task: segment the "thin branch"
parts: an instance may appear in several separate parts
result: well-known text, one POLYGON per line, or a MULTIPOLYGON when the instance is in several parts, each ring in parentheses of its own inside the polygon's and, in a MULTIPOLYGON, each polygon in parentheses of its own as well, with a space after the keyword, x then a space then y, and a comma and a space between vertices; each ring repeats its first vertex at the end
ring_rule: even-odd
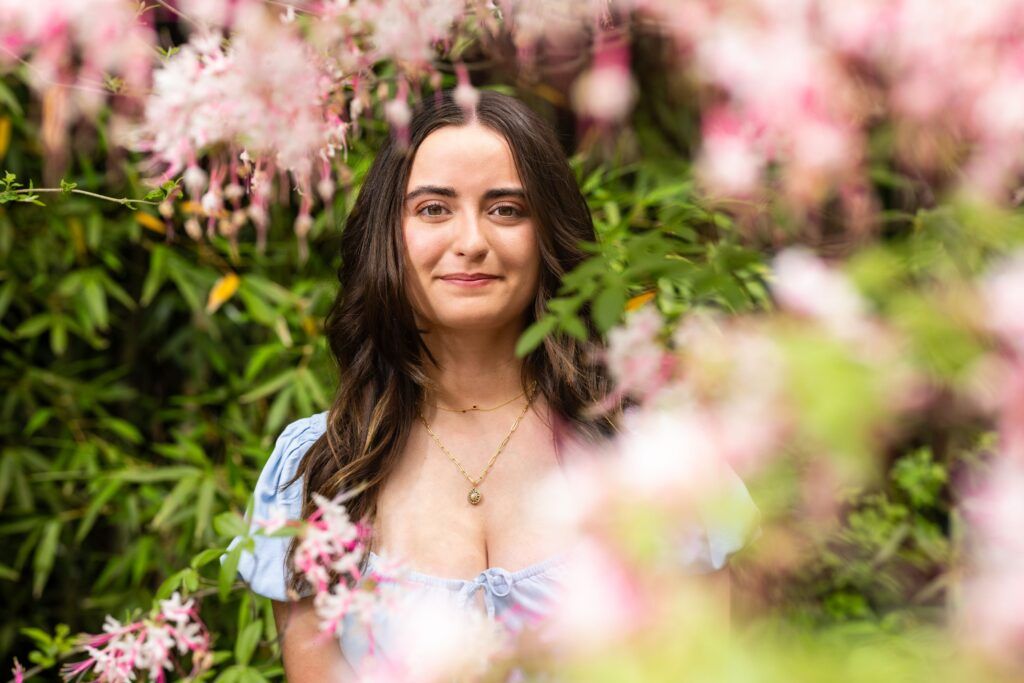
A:
POLYGON ((125 197, 118 198, 91 192, 74 188, 69 189, 55 188, 22 188, 9 191, 16 194, 53 193, 75 193, 131 207, 134 204, 144 204, 156 206, 161 202, 141 199, 133 199, 125 197))

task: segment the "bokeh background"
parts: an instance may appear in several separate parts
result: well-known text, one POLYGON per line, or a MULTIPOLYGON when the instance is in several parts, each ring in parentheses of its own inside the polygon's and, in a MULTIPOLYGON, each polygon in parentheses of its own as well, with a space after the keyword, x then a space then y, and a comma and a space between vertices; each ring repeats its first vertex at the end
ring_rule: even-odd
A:
MULTIPOLYGON (((628 456, 650 476, 630 483, 604 471, 591 484, 610 505, 589 513, 610 561, 637 581, 626 594, 606 582, 585 643, 568 632, 553 650, 520 644, 501 660, 525 663, 528 677, 556 669, 569 680, 996 680, 1020 680, 1024 658, 1024 225, 1020 211, 1024 131, 1024 1, 630 0, 602 1, 261 0, 0 0, 0 434, 0 660, 29 669, 25 680, 55 680, 62 664, 89 656, 76 634, 101 632, 106 615, 130 624, 175 591, 193 598, 212 639, 201 679, 255 681, 282 678, 269 602, 248 592, 218 558, 238 529, 256 478, 284 424, 326 409, 337 386, 320 325, 334 292, 344 218, 375 150, 388 135, 403 136, 412 103, 447 87, 469 102, 482 87, 517 95, 554 124, 590 206, 600 238, 542 317, 520 339, 520 353, 534 352, 548 335, 585 335, 585 315, 606 335, 619 389, 638 398, 651 428, 628 456), (665 454, 678 447, 727 462, 743 477, 762 513, 762 535, 732 558, 734 621, 729 638, 700 620, 689 585, 657 571, 658 539, 673 531, 681 494, 694 495, 692 460, 665 454), (668 588, 679 605, 654 612, 630 597, 668 588)), ((448 675, 504 679, 468 671, 455 655, 448 675)))

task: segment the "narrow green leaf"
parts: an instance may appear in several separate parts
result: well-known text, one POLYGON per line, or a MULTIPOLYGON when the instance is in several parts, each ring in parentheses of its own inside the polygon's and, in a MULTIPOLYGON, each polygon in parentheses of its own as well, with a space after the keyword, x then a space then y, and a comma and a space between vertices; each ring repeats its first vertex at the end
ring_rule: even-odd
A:
POLYGON ((13 299, 16 289, 16 283, 13 281, 7 281, 0 289, 0 320, 5 315, 13 299))
POLYGON ((164 526, 171 515, 178 510, 192 494, 196 487, 199 481, 199 476, 194 476, 181 479, 173 488, 164 500, 159 510, 150 523, 151 527, 155 529, 159 529, 164 526))
POLYGON ((149 268, 143 285, 140 303, 144 306, 148 306, 155 296, 160 287, 166 279, 167 271, 166 267, 167 259, 167 248, 157 245, 153 250, 150 260, 149 268))
POLYGON ((238 400, 243 403, 247 403, 252 402, 277 391, 295 379, 295 369, 290 369, 281 373, 264 383, 240 396, 238 400))
POLYGON ((44 313, 32 317, 26 320, 15 329, 14 333, 16 336, 25 338, 37 336, 51 327, 53 315, 49 313, 44 313))
POLYGON ((101 490, 99 494, 92 498, 86 513, 75 534, 75 543, 81 543, 93 526, 102 508, 120 489, 123 484, 121 480, 109 480, 101 490))
POLYGON ((295 384, 286 387, 276 396, 268 412, 266 421, 264 425, 264 431, 271 434, 278 432, 288 416, 291 404, 292 398, 295 392, 295 384))
POLYGON ((179 589, 183 581, 185 573, 190 570, 187 568, 174 573, 161 583, 154 596, 154 600, 165 600, 171 597, 175 590, 179 589))
POLYGON ((519 339, 517 343, 515 351, 517 356, 521 357, 532 351, 541 344, 543 340, 555 327, 557 320, 554 316, 548 315, 535 322, 527 328, 519 339))
POLYGON ((198 569, 221 557, 225 552, 227 548, 219 547, 217 548, 208 548, 202 551, 193 557, 189 565, 194 569, 198 569))
POLYGON ((626 300, 626 292, 621 286, 613 285, 603 290, 594 301, 593 312, 593 320, 601 332, 606 332, 618 322, 625 306, 626 300))
POLYGON ((575 338, 581 341, 586 341, 588 337, 587 329, 582 320, 577 315, 570 315, 560 320, 560 324, 562 329, 575 338))
POLYGON ((199 492, 197 503, 196 517, 195 538, 200 538, 210 526, 210 522, 216 489, 216 483, 212 473, 202 482, 199 492))
POLYGON ((99 329, 104 330, 108 329, 109 320, 106 295, 100 282, 95 277, 89 277, 83 284, 81 291, 82 300, 89 315, 91 320, 99 329))
POLYGON ((53 318, 53 324, 50 331, 50 341, 51 349, 55 355, 61 356, 66 352, 68 344, 68 338, 66 320, 64 316, 56 314, 53 318))
POLYGON ((220 567, 218 582, 218 592, 221 602, 226 601, 227 598, 235 581, 238 566, 243 548, 241 544, 234 546, 226 555, 220 567))
POLYGON ((262 624, 258 622, 254 622, 242 629, 237 638, 235 645, 235 658, 238 663, 247 666, 259 641, 262 629, 262 624))
POLYGON ((43 408, 34 412, 32 416, 27 423, 24 429, 25 436, 30 435, 46 424, 54 414, 53 408, 43 408))
POLYGON ((58 520, 49 520, 44 527, 33 560, 33 596, 37 598, 41 596, 43 588, 53 567, 57 551, 61 525, 58 520))
POLYGON ((217 515, 213 521, 213 527, 219 536, 231 538, 238 536, 245 535, 249 532, 249 525, 243 517, 236 512, 228 511, 217 515))

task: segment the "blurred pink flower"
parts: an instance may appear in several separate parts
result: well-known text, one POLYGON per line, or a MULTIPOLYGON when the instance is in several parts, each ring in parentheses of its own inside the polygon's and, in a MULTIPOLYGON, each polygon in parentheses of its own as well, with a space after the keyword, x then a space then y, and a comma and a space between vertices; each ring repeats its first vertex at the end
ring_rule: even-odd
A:
POLYGON ((1024 250, 1020 250, 993 267, 981 284, 982 294, 985 304, 985 319, 988 326, 1008 347, 1024 357, 1024 250))
POLYGON ((1024 664, 1024 612, 1020 607, 1024 602, 1024 524, 1024 462, 998 454, 993 467, 980 487, 970 493, 961 504, 968 524, 968 573, 964 581, 958 625, 961 637, 981 649, 993 658, 1019 666, 1024 664))
POLYGON ((592 538, 580 543, 575 549, 566 569, 564 586, 560 591, 553 612, 541 627, 544 637, 556 651, 575 654, 600 652, 602 648, 617 643, 640 627, 650 607, 645 601, 640 587, 632 573, 615 553, 592 538))
POLYGON ((440 683, 444 681, 462 681, 479 680, 488 673, 496 659, 509 653, 513 643, 510 633, 498 622, 490 618, 481 610, 467 609, 449 596, 438 592, 424 593, 405 593, 392 608, 401 618, 395 620, 394 642, 399 644, 396 652, 389 652, 387 657, 366 657, 361 663, 358 679, 364 683, 440 683))
POLYGON ((646 397, 654 395, 669 377, 671 368, 670 359, 658 338, 663 324, 662 316, 654 306, 649 304, 627 314, 625 324, 611 329, 608 334, 609 341, 605 356, 605 361, 615 381, 617 392, 646 397))
POLYGON ((778 254, 774 260, 774 279, 772 283, 772 291, 782 308, 821 322, 828 330, 837 336, 849 340, 856 339, 865 329, 866 304, 852 284, 840 270, 829 266, 805 247, 791 247, 778 254))
POLYGON ((583 73, 572 86, 571 97, 574 108, 578 114, 590 117, 602 123, 609 124, 617 123, 627 118, 631 111, 638 93, 637 88, 630 71, 628 47, 621 41, 601 34, 597 43, 593 64, 590 69, 583 73))

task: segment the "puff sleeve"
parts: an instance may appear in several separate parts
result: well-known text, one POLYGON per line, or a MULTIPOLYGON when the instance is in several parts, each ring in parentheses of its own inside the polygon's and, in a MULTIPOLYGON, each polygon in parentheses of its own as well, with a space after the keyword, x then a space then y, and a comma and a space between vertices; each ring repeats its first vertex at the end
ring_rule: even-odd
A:
POLYGON ((761 513, 739 475, 727 464, 722 462, 722 494, 714 497, 697 511, 699 522, 685 531, 675 546, 679 562, 687 573, 702 574, 722 569, 728 562, 729 557, 759 538, 762 534, 761 513))
MULTIPOLYGON (((301 477, 282 491, 281 486, 290 480, 294 475, 303 456, 309 448, 326 430, 326 411, 288 424, 277 438, 275 445, 259 476, 253 495, 252 513, 247 518, 251 530, 256 529, 255 520, 263 520, 282 515, 288 519, 301 519, 303 481, 301 477)), ((285 556, 292 537, 274 537, 254 535, 254 551, 242 551, 239 561, 238 573, 255 593, 279 601, 287 601, 285 556)), ((228 545, 228 551, 242 540, 243 536, 237 536, 228 545)))

